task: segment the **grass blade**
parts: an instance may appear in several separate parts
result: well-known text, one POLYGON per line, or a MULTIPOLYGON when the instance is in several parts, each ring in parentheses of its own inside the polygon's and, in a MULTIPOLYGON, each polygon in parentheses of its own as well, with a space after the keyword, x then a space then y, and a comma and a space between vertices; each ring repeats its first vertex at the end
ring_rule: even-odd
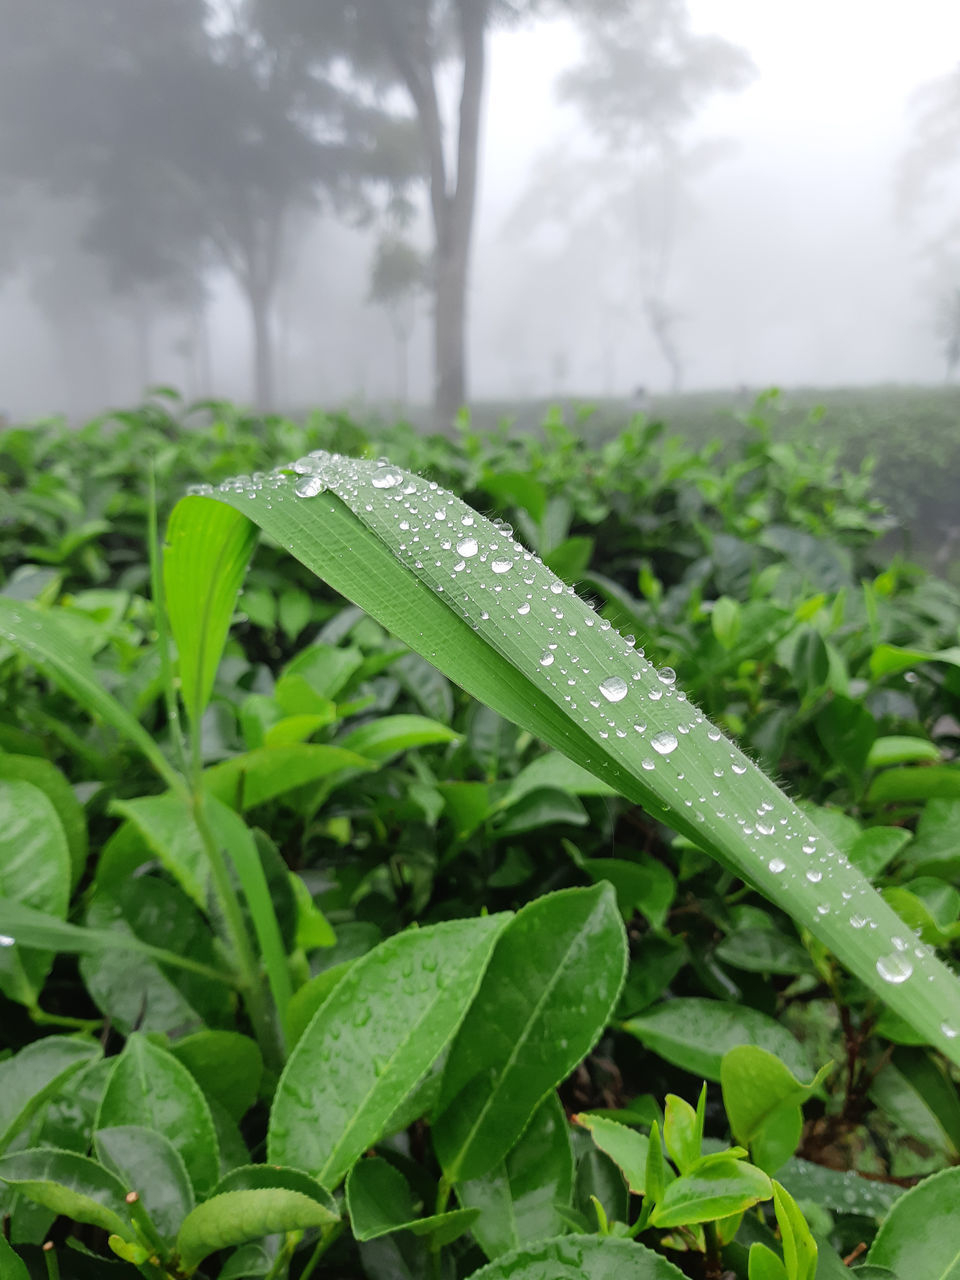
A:
POLYGON ((210 505, 177 504, 167 526, 162 575, 167 612, 178 651, 181 693, 195 732, 209 699, 228 633, 236 600, 256 539, 254 530, 237 514, 210 505))
POLYGON ((247 515, 288 550, 473 695, 554 746, 705 849, 809 928, 858 977, 954 1061, 960 1063, 960 982, 916 938, 861 874, 751 761, 688 701, 669 670, 660 671, 514 538, 508 528, 492 523, 434 484, 391 465, 317 453, 257 481, 243 478, 208 494, 247 515))

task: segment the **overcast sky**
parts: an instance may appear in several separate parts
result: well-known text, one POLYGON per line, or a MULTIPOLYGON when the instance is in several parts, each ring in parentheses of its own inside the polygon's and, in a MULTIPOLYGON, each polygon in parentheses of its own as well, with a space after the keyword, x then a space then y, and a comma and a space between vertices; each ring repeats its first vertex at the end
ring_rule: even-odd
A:
MULTIPOLYGON (((688 0, 695 28, 741 45, 756 64, 756 78, 744 91, 713 98, 696 124, 696 136, 725 140, 726 152, 691 187, 692 202, 674 252, 667 300, 680 316, 675 332, 687 389, 940 381, 944 364, 935 330, 936 290, 929 265, 918 252, 920 235, 897 215, 897 168, 909 135, 908 101, 915 89, 960 63, 960 0, 688 0)), ((572 108, 560 104, 553 88, 559 74, 578 59, 574 28, 554 23, 495 34, 491 40, 471 302, 470 381, 475 398, 623 394, 640 384, 657 393, 669 386, 669 370, 644 317, 635 245, 613 241, 603 252, 587 231, 570 247, 559 233, 549 247, 507 229, 510 216, 531 186, 539 158, 558 145, 587 157, 595 147, 572 108), (611 305, 610 274, 627 301, 611 305)), ((372 240, 328 222, 309 231, 281 297, 278 378, 285 407, 391 397, 397 384, 394 346, 386 317, 367 302, 372 240)), ((80 334, 54 335, 23 284, 8 287, 0 301, 0 347, 5 353, 0 409, 17 414, 93 410, 140 394, 125 305, 113 302, 88 323, 83 295, 80 334)), ((250 390, 249 323, 245 307, 230 282, 219 281, 210 310, 215 391, 246 399, 250 390)), ((157 337, 153 377, 191 387, 182 333, 172 319, 157 337)), ((410 390, 424 402, 430 395, 429 311, 424 301, 411 351, 410 390)))
MULTIPOLYGON (((690 352, 688 382, 695 387, 765 382, 832 383, 939 379, 943 366, 932 330, 933 300, 915 234, 898 220, 895 196, 897 162, 908 138, 908 101, 915 87, 950 70, 960 61, 960 5, 947 0, 714 0, 690 0, 695 28, 724 36, 749 52, 758 76, 746 90, 714 99, 700 120, 701 133, 730 140, 731 152, 694 188, 698 207, 694 223, 678 248, 677 297, 683 343, 690 352)), ((570 129, 570 117, 559 107, 551 87, 558 71, 576 57, 576 41, 571 29, 556 26, 494 36, 488 105, 479 262, 504 256, 502 221, 546 142, 570 129)), ((477 363, 484 382, 498 380, 493 334, 500 321, 496 270, 476 278, 477 363)), ((638 360, 637 381, 655 385, 666 376, 651 349, 638 360)))

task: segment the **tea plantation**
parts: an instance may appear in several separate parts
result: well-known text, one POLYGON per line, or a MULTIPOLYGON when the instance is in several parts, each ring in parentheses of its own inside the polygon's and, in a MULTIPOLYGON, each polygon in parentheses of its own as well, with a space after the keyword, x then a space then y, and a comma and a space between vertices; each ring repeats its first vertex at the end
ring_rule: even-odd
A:
POLYGON ((960 589, 891 550, 896 519, 921 520, 925 501, 890 448, 874 474, 862 435, 831 436, 830 419, 784 420, 763 396, 722 443, 692 429, 693 444, 641 414, 613 424, 551 409, 534 430, 462 423, 450 438, 318 412, 301 423, 163 395, 76 428, 54 421, 0 430, 0 1241, 0 1278, 494 1280, 828 1280, 854 1270, 862 1280, 947 1280, 960 1267, 960 766, 960 589))

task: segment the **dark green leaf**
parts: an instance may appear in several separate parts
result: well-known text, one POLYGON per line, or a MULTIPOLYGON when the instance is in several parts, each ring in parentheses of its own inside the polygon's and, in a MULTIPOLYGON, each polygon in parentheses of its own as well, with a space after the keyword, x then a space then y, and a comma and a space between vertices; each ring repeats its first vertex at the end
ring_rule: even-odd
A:
POLYGON ((217 1140, 209 1108, 200 1088, 188 1070, 170 1053, 156 1046, 140 1034, 132 1034, 108 1082, 97 1117, 97 1129, 126 1125, 144 1125, 168 1137, 182 1158, 197 1194, 202 1197, 216 1184, 219 1174, 217 1140))
POLYGON ((45 793, 56 811, 65 835, 70 855, 72 886, 76 886, 85 868, 88 849, 86 818, 83 809, 63 773, 48 761, 32 756, 0 753, 0 780, 19 780, 31 783, 45 793))
POLYGON ((573 1157, 566 1116, 556 1093, 551 1093, 538 1108, 521 1137, 502 1162, 482 1178, 457 1184, 457 1195, 463 1207, 479 1210, 480 1215, 471 1227, 472 1234, 490 1260, 524 1244, 562 1234, 565 1227, 556 1207, 570 1204, 574 1172, 573 1157))
POLYGON ((249 1037, 233 1032, 213 1030, 204 1030, 182 1039, 171 1046, 171 1051, 187 1068, 208 1097, 216 1098, 232 1117, 239 1121, 256 1100, 263 1071, 263 1060, 257 1044, 249 1037))
POLYGON ((641 1245, 627 1240, 587 1235, 571 1235, 562 1238, 525 1246, 496 1260, 472 1275, 471 1280, 611 1280, 681 1280, 683 1273, 663 1256, 641 1245))
POLYGON ((933 1175, 903 1195, 882 1224, 867 1256, 870 1265, 887 1267, 908 1280, 956 1280, 960 1275, 960 1168, 953 1168, 933 1175))
POLYGON ((483 1176, 502 1160, 521 1134, 538 1104, 592 1048, 611 1015, 622 985, 626 966, 626 937, 611 887, 605 884, 589 889, 565 890, 536 900, 522 909, 501 935, 479 991, 455 1040, 446 1065, 433 1131, 435 1148, 448 1179, 455 1182, 483 1176))
POLYGON ((68 1080, 101 1056, 100 1046, 92 1041, 50 1035, 27 1045, 14 1055, 0 1063, 0 1153, 4 1150, 14 1136, 35 1115, 39 1108, 58 1092, 68 1080))
POLYGON ((363 1242, 401 1230, 412 1230, 416 1235, 432 1235, 437 1244, 449 1242, 469 1228, 479 1214, 479 1209, 460 1209, 418 1219, 411 1190, 403 1174, 386 1160, 376 1157, 359 1161, 352 1169, 346 1184, 346 1201, 354 1237, 363 1242))
POLYGON ((836 1213, 855 1214, 880 1220, 903 1193, 902 1187, 866 1178, 854 1172, 842 1172, 793 1157, 778 1172, 778 1180, 799 1201, 811 1201, 836 1213))
MULTIPOLYGON (((0 898, 61 918, 66 917, 70 894, 71 864, 67 841, 55 808, 44 792, 30 782, 18 780, 0 781, 0 898)), ((0 990, 10 999, 30 1005, 35 1004, 52 963, 52 956, 41 951, 6 944, 0 948, 0 990)))
POLYGON ((720 1082, 722 1056, 730 1049, 742 1044, 753 1044, 766 1049, 784 1062, 797 1077, 810 1075, 810 1066, 804 1050, 789 1032, 772 1018, 751 1008, 720 1001, 692 997, 670 1000, 624 1024, 624 1028, 669 1062, 707 1080, 720 1082))
POLYGON ((37 1148, 0 1157, 0 1180, 15 1188, 29 1199, 59 1215, 96 1226, 127 1239, 133 1236, 125 1195, 127 1188, 111 1173, 89 1158, 72 1152, 48 1148, 37 1148))
POLYGON ((394 936, 352 964, 315 1015, 293 1051, 278 1085, 269 1121, 268 1160, 304 1168, 328 1186, 335 1187, 362 1152, 381 1137, 388 1122, 452 1037, 477 989, 497 938, 507 922, 506 916, 448 922, 394 936))
POLYGON ((116 1176, 128 1192, 136 1191, 147 1214, 160 1235, 168 1244, 172 1244, 184 1219, 194 1206, 194 1192, 182 1159, 168 1138, 163 1134, 142 1126, 127 1125, 101 1129, 95 1135, 96 1152, 102 1165, 116 1176))

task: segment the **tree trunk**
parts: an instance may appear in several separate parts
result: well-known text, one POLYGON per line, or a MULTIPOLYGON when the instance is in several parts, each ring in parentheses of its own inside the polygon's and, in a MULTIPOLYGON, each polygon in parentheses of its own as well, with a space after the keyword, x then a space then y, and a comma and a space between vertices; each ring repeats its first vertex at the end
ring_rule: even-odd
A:
POLYGON ((148 306, 144 301, 143 297, 138 294, 133 300, 133 316, 136 347, 136 357, 137 375, 139 386, 137 394, 141 397, 145 396, 147 389, 154 382, 153 373, 152 329, 148 306))
POLYGON ((274 406, 273 352, 269 295, 266 290, 251 288, 248 293, 252 326, 253 346, 253 392, 255 408, 260 412, 270 412, 274 406))
POLYGON ((480 123, 486 59, 485 36, 488 4, 483 0, 459 0, 458 10, 463 59, 458 128, 456 186, 449 191, 442 156, 442 131, 438 127, 427 131, 431 148, 440 148, 440 155, 431 156, 431 202, 436 232, 434 336, 435 376, 434 416, 439 429, 448 426, 467 398, 466 314, 470 251, 476 203, 480 123))
POLYGON ((468 266, 468 247, 462 244, 444 252, 438 243, 438 258, 436 266, 434 325, 435 394, 434 409, 438 428, 444 428, 450 424, 466 400, 466 297, 468 266))

